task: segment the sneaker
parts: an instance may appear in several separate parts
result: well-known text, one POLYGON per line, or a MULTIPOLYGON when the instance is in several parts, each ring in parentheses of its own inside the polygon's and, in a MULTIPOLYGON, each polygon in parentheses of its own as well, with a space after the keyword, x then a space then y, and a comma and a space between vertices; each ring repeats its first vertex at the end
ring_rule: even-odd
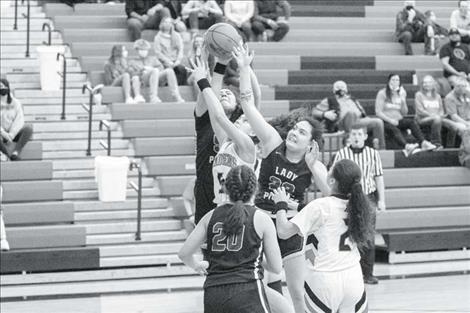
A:
POLYGON ((162 101, 158 96, 154 96, 156 97, 152 97, 150 100, 150 103, 155 104, 161 103, 162 101))
POLYGON ((130 97, 128 97, 127 99, 126 97, 125 103, 128 104, 136 104, 136 102, 134 98, 130 97))
POLYGON ((10 247, 8 241, 6 239, 2 239, 0 242, 0 250, 2 251, 6 251, 10 250, 10 247))
POLYGON ((414 149, 415 151, 417 149, 419 145, 417 144, 406 144, 405 149, 402 150, 406 158, 407 157, 414 153, 414 149))
POLYGON ((434 150, 438 147, 437 146, 426 140, 424 140, 421 144, 421 149, 424 151, 434 150))
POLYGON ((139 95, 135 97, 134 98, 135 103, 146 103, 146 102, 145 98, 141 95, 139 95))
POLYGON ((363 279, 365 284, 378 284, 379 280, 374 276, 372 275, 370 276, 366 276, 368 277, 364 276, 363 279))
POLYGON ((10 160, 13 161, 20 160, 19 153, 16 151, 14 151, 10 156, 10 160))
POLYGON ((0 160, 1 162, 5 162, 9 161, 9 159, 7 155, 2 153, 0 153, 0 160))

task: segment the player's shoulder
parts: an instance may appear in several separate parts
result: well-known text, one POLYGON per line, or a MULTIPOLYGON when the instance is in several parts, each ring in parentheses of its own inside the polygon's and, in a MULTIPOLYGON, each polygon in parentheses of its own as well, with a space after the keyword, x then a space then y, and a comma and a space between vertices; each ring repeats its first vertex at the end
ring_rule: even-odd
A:
POLYGON ((334 201, 332 197, 328 196, 329 197, 324 197, 316 199, 307 204, 301 211, 305 210, 310 211, 318 210, 320 211, 322 215, 328 215, 330 211, 330 209, 334 201))

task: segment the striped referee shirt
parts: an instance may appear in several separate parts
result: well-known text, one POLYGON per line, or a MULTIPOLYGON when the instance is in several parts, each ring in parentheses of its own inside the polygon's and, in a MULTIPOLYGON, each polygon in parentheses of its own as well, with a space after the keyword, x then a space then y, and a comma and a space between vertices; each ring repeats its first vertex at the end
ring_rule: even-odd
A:
POLYGON ((343 159, 348 159, 356 163, 360 168, 362 172, 361 184, 364 192, 367 195, 372 193, 376 191, 375 177, 383 175, 382 163, 378 151, 372 148, 366 146, 362 149, 353 149, 360 152, 355 152, 349 147, 345 147, 338 151, 335 157, 334 162, 335 163, 343 159))

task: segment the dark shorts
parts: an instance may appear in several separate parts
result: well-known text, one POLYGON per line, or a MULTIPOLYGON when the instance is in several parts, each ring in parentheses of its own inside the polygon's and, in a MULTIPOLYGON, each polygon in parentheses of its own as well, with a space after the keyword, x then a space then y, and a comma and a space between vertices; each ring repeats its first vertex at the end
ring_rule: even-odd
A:
POLYGON ((217 206, 213 202, 214 198, 214 194, 213 185, 208 184, 203 182, 196 181, 194 189, 195 203, 195 222, 196 224, 201 220, 204 215, 217 206))
MULTIPOLYGON (((284 259, 300 252, 303 250, 304 238, 298 234, 295 235, 285 240, 281 239, 278 236, 277 238, 281 253, 282 258, 284 259)), ((275 225, 276 225, 276 220, 272 219, 275 225)))
POLYGON ((262 281, 254 281, 246 283, 230 284, 205 288, 204 293, 204 313, 267 313, 271 312, 267 301, 262 281))

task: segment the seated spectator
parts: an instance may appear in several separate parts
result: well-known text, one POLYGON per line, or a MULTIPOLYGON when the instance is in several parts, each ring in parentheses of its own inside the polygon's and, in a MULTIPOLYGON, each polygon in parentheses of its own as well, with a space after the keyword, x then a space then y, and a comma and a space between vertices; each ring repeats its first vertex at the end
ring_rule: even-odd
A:
POLYGON ((440 41, 445 38, 448 34, 447 29, 443 27, 436 23, 436 16, 433 11, 429 10, 424 13, 426 18, 426 22, 424 26, 425 28, 425 33, 424 37, 425 43, 425 55, 436 55, 437 52, 440 46, 440 41))
MULTIPOLYGON (((191 49, 188 56, 187 61, 188 66, 192 62, 196 65, 196 59, 202 60, 203 62, 207 62, 206 67, 210 73, 206 76, 211 77, 212 72, 210 72, 214 67, 215 63, 215 59, 213 55, 205 53, 204 42, 204 37, 198 34, 196 34, 192 39, 191 49)), ((198 94, 200 90, 196 83, 192 74, 187 79, 189 84, 193 86, 196 94, 198 94)))
POLYGON ((415 95, 416 118, 418 123, 421 127, 425 126, 429 126, 430 131, 427 135, 423 129, 423 133, 429 137, 431 142, 438 147, 442 147, 441 132, 442 125, 450 127, 450 121, 445 118, 444 108, 441 97, 439 94, 437 84, 433 77, 429 75, 424 77, 420 90, 415 95))
POLYGON ((132 60, 129 65, 129 69, 131 73, 131 80, 134 87, 140 92, 141 81, 144 86, 149 86, 150 103, 159 103, 162 101, 158 96, 159 83, 168 83, 170 91, 176 102, 184 102, 184 100, 181 96, 179 90, 176 77, 173 69, 169 68, 165 69, 155 56, 149 56, 149 51, 151 48, 150 42, 139 38, 134 44, 134 48, 138 51, 139 57, 137 60, 132 60))
MULTIPOLYGON (((424 42, 425 29, 424 24, 426 23, 426 19, 425 15, 416 9, 414 0, 405 0, 404 3, 404 8, 397 14, 396 19, 396 30, 395 34, 399 42, 403 43, 405 50, 405 55, 413 55, 413 51, 412 49, 411 42, 424 42)), ((427 49, 425 46, 425 50, 427 49)))
POLYGON ((470 72, 470 51, 467 45, 461 43, 461 37, 459 31, 455 28, 451 28, 449 31, 449 43, 442 46, 439 56, 444 70, 443 75, 447 79, 451 86, 455 86, 455 81, 460 77, 467 79, 470 72))
POLYGON ((470 44, 470 22, 469 5, 469 1, 465 0, 461 0, 457 2, 459 8, 451 13, 450 20, 450 28, 457 28, 461 36, 461 40, 463 43, 470 44))
POLYGON ((423 151, 436 149, 435 145, 425 139, 414 117, 409 117, 405 116, 408 112, 408 108, 406 99, 407 93, 400 83, 400 77, 396 74, 389 74, 388 81, 386 87, 380 90, 377 95, 375 106, 376 115, 384 121, 385 136, 395 140, 403 150, 405 157, 418 152, 418 144, 411 144, 407 142, 402 132, 410 129, 412 134, 421 145, 423 151))
POLYGON ((241 1, 237 0, 225 0, 224 11, 227 22, 233 25, 240 33, 242 37, 244 42, 252 40, 253 34, 251 28, 251 20, 254 14, 255 8, 255 4, 253 0, 245 0, 241 1))
POLYGON ((454 129, 458 131, 461 137, 466 130, 470 130, 470 98, 469 85, 468 81, 462 78, 456 80, 454 88, 445 98, 444 101, 446 112, 451 120, 451 125, 454 129))
POLYGON ((368 117, 363 108, 357 100, 349 94, 347 84, 343 81, 338 81, 333 84, 333 96, 323 99, 313 110, 313 116, 316 118, 324 121, 327 131, 329 133, 340 131, 350 132, 351 128, 355 123, 366 127, 368 131, 372 131, 373 137, 377 143, 376 148, 385 150, 384 127, 383 121, 380 118, 368 117))
POLYGON ((198 32, 199 29, 207 29, 211 26, 216 23, 222 22, 223 18, 223 13, 221 9, 215 0, 190 0, 183 6, 182 13, 183 19, 193 35, 198 32))
POLYGON ((256 0, 255 12, 252 23, 252 30, 258 41, 281 41, 289 31, 288 19, 289 20, 291 13, 291 7, 287 0, 256 0), (281 7, 283 11, 283 16, 280 16, 278 12, 278 7, 281 7), (272 35, 268 36, 266 30, 272 30, 272 35))
POLYGON ((128 18, 127 23, 131 41, 135 41, 141 38, 141 32, 145 29, 152 29, 157 30, 162 19, 170 16, 170 11, 168 8, 164 7, 160 0, 126 0, 125 9, 128 18))
POLYGON ((183 59, 184 51, 183 39, 179 33, 175 31, 172 19, 168 17, 162 20, 159 27, 159 31, 154 39, 154 49, 159 60, 166 69, 171 69, 175 72, 179 86, 186 84, 187 76, 187 72, 185 66, 181 64, 183 59))
POLYGON ((181 1, 177 0, 162 0, 163 5, 169 10, 171 17, 173 20, 174 28, 177 32, 182 33, 186 32, 187 30, 185 23, 182 20, 182 16, 181 14, 182 10, 182 6, 181 1))
POLYGON ((108 60, 105 64, 104 68, 104 72, 105 84, 109 86, 122 86, 123 91, 125 96, 125 103, 129 104, 146 102, 141 94, 139 88, 133 88, 134 92, 135 98, 132 97, 131 92, 131 77, 128 71, 128 65, 127 60, 128 52, 125 46, 119 45, 115 45, 112 49, 110 58, 108 60))
POLYGON ((10 88, 9 82, 5 79, 0 79, 0 128, 1 134, 0 145, 0 149, 3 154, 12 161, 20 160, 22 150, 29 140, 31 139, 33 130, 31 125, 25 124, 23 110, 22 106, 19 100, 14 97, 10 88))

